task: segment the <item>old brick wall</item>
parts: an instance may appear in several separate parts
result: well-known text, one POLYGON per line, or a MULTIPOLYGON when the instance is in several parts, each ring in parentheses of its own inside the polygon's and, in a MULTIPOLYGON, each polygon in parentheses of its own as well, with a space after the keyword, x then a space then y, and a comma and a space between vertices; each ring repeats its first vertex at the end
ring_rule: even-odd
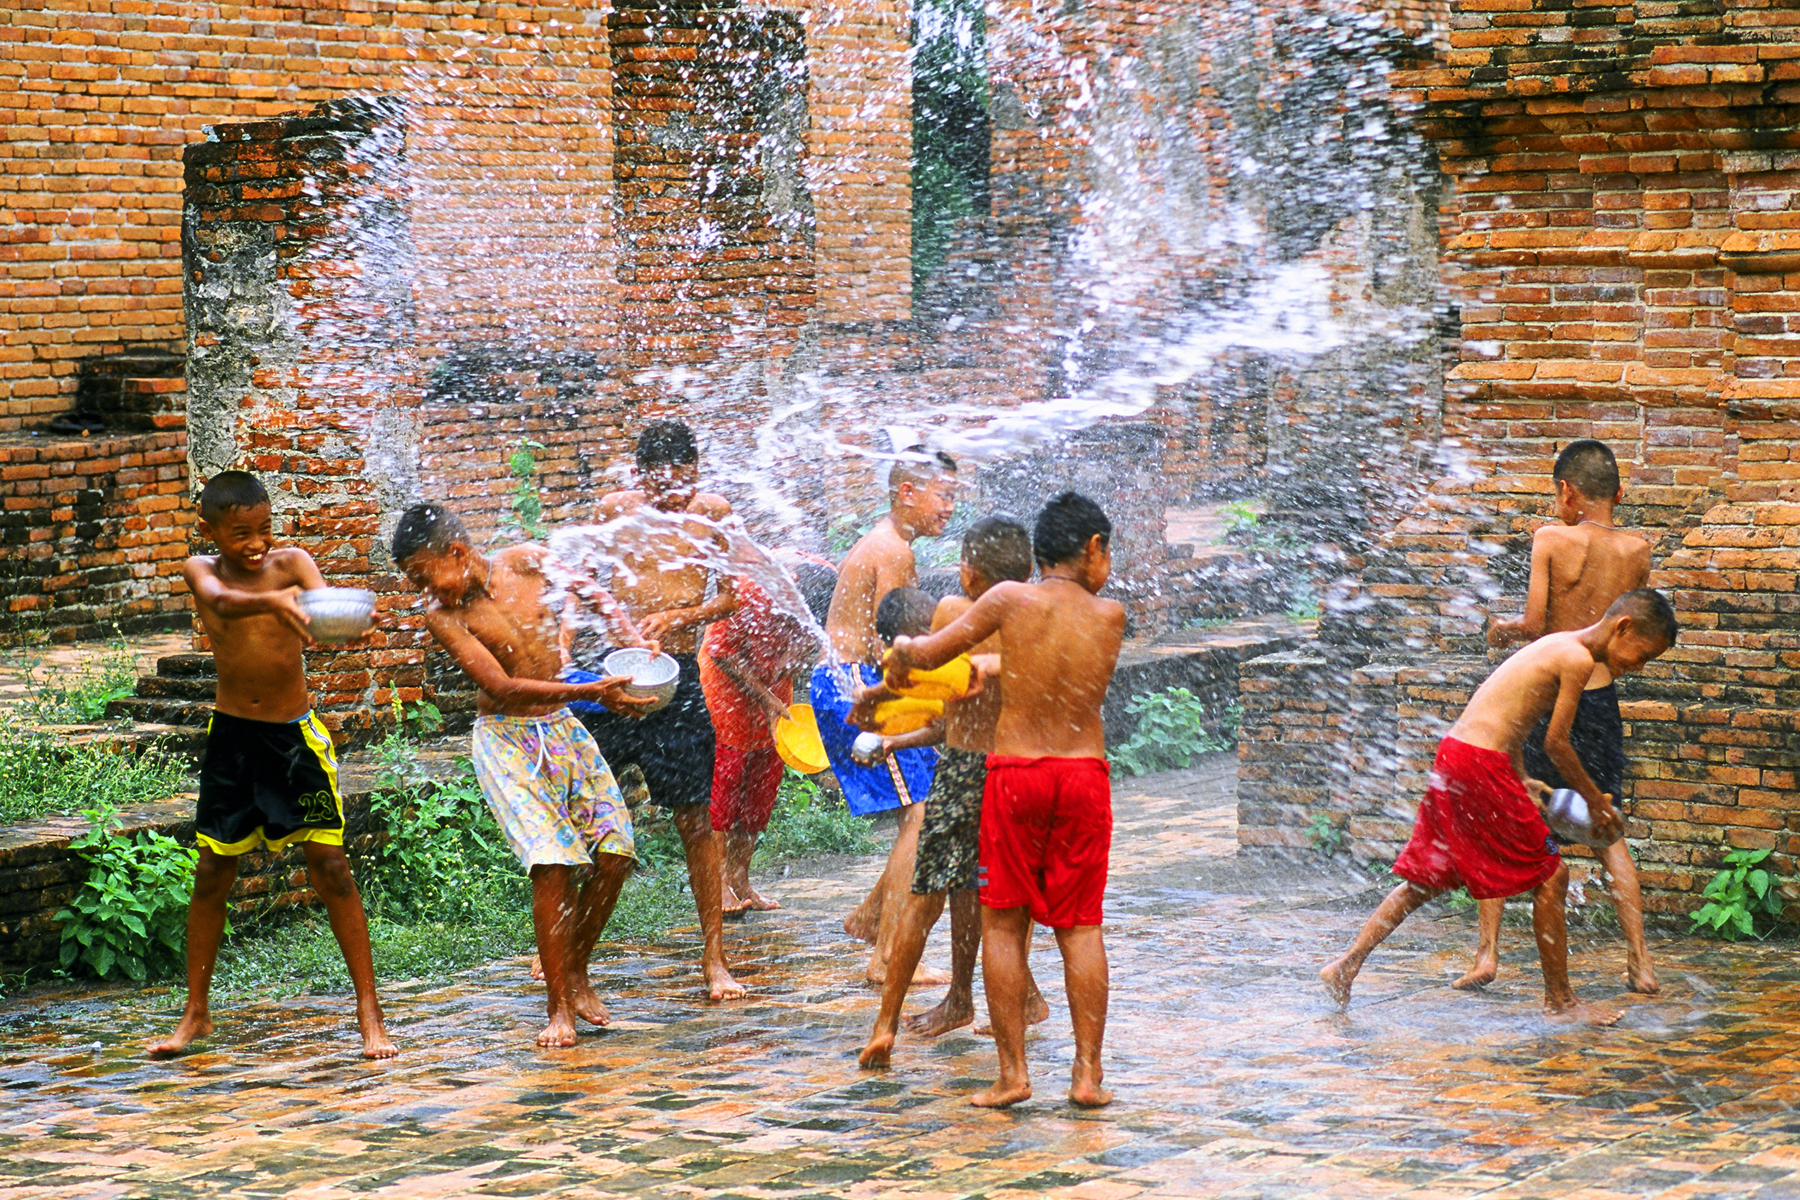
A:
MULTIPOLYGON (((1459 5, 1447 62, 1405 77, 1452 183, 1445 208, 1461 326, 1461 360, 1450 373, 1442 450, 1448 476, 1380 548, 1326 624, 1322 653, 1335 677, 1359 685, 1370 671, 1400 671, 1402 682, 1364 708, 1395 713, 1391 726, 1336 739, 1356 748, 1324 769, 1305 803, 1253 789, 1248 806, 1265 841, 1302 844, 1306 804, 1320 804, 1373 854, 1390 852, 1436 738, 1489 667, 1480 638, 1486 614, 1522 602, 1531 531, 1547 517, 1554 454, 1575 437, 1599 436, 1617 451, 1628 480, 1620 518, 1657 544, 1651 584, 1668 590, 1688 628, 1679 646, 1623 689, 1631 760, 1629 826, 1653 909, 1685 911, 1728 847, 1770 846, 1787 873, 1800 846, 1793 771, 1799 757, 1793 669, 1800 664, 1800 573, 1799 332, 1800 262, 1787 249, 1800 221, 1792 144, 1800 143, 1800 49, 1788 18, 1762 4, 1582 9, 1535 3, 1502 9, 1459 5), (1440 682, 1404 684, 1407 663, 1440 682), (1359 759, 1385 764, 1384 771, 1360 775, 1359 759)), ((1303 698, 1280 686, 1281 665, 1270 663, 1258 691, 1275 712, 1303 698)))

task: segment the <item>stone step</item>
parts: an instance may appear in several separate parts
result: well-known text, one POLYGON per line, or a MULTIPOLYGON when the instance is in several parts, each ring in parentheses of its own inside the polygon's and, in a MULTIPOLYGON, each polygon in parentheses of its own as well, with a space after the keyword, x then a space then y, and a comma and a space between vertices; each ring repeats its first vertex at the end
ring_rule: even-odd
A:
POLYGON ((157 662, 157 675, 166 677, 187 676, 216 676, 216 671, 212 654, 186 652, 160 657, 157 662))
POLYGON ((1276 615, 1251 617, 1169 633, 1154 639, 1129 641, 1123 648, 1102 710, 1109 746, 1130 740, 1138 719, 1126 710, 1136 696, 1184 686, 1199 698, 1211 721, 1219 721, 1238 696, 1238 665, 1253 658, 1293 649, 1314 633, 1314 624, 1276 615))
POLYGON ((159 724, 189 727, 205 725, 212 712, 211 700, 199 701, 133 696, 110 701, 105 708, 105 717, 110 720, 125 718, 138 725, 159 724))
POLYGON ((212 703, 215 698, 217 677, 213 675, 171 676, 159 674, 141 676, 136 686, 135 696, 148 699, 182 700, 212 703))

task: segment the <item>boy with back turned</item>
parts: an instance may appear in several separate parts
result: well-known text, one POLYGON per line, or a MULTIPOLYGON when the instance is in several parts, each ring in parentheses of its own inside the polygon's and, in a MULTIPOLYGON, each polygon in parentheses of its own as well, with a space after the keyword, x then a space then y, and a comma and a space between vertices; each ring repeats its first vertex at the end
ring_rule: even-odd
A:
POLYGON ((148 1047, 153 1055, 175 1054, 214 1031, 207 1000, 240 856, 265 845, 272 852, 299 843, 305 855, 308 878, 324 905, 354 988, 364 1057, 387 1058, 398 1052, 386 1033, 376 992, 365 912, 343 849, 343 806, 330 734, 311 710, 302 652, 313 643, 298 594, 325 585, 318 567, 303 548, 274 545, 270 496, 254 475, 228 470, 211 478, 201 492, 199 533, 217 546, 218 554, 192 556, 183 573, 212 646, 218 678, 214 712, 208 723, 196 811, 197 860, 188 923, 188 998, 174 1033, 148 1047))
MULTIPOLYGON (((1541 526, 1534 534, 1526 610, 1519 620, 1493 620, 1488 631, 1488 644, 1498 647, 1592 624, 1618 596, 1645 586, 1651 563, 1651 545, 1641 537, 1613 527, 1613 511, 1623 494, 1615 455, 1600 441, 1584 439, 1570 443, 1558 456, 1553 469, 1558 523, 1541 526)), ((1616 800, 1623 789, 1625 766, 1622 720, 1612 674, 1598 664, 1581 695, 1568 737, 1575 753, 1600 790, 1616 800)), ((1639 880, 1626 841, 1621 839, 1600 852, 1627 947, 1626 985, 1633 991, 1652 994, 1659 990, 1646 946, 1639 880)), ((1503 899, 1492 899, 1479 904, 1480 939, 1475 965, 1453 985, 1466 989, 1490 983, 1497 975, 1503 899)), ((1545 748, 1548 714, 1526 736, 1522 759, 1527 773, 1556 788, 1570 785, 1545 748)))
POLYGON ((970 1098, 977 1107, 1005 1107, 1031 1097, 1024 1050, 1029 980, 1026 967, 1032 921, 1052 927, 1061 952, 1076 1046, 1069 1099, 1086 1108, 1109 1103, 1100 1060, 1109 990, 1101 924, 1112 826, 1109 777, 1101 708, 1119 653, 1126 620, 1121 604, 1097 596, 1110 574, 1110 523, 1095 503, 1075 492, 1064 492, 1048 502, 1037 518, 1032 545, 1041 573, 1037 583, 1003 582, 989 589, 955 622, 924 638, 898 638, 888 661, 890 682, 904 688, 911 670, 937 667, 998 633, 1001 646, 1001 700, 979 823, 984 986, 1000 1064, 997 1083, 970 1098))

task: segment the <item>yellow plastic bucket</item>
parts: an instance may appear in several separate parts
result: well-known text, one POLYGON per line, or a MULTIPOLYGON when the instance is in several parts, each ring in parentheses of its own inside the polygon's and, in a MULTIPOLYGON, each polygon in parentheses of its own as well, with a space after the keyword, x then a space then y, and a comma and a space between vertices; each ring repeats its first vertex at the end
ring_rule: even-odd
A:
POLYGON ((785 716, 779 719, 774 730, 775 745, 779 756, 786 764, 802 774, 816 774, 826 769, 830 764, 818 730, 815 713, 810 704, 792 704, 785 716))
POLYGON ((872 718, 879 732, 888 736, 894 736, 919 730, 942 716, 945 703, 941 700, 925 700, 909 697, 902 697, 877 704, 872 718))
POLYGON ((941 666, 930 670, 913 670, 910 674, 910 683, 904 688, 894 687, 890 681, 889 686, 898 696, 921 700, 942 702, 962 697, 969 689, 973 674, 973 665, 968 655, 960 655, 941 666))

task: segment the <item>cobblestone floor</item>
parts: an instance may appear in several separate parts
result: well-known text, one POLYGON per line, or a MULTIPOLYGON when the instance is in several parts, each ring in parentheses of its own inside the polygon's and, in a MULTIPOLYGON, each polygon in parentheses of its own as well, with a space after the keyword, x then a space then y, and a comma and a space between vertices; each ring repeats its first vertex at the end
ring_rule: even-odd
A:
POLYGON ((894 1071, 862 1074, 853 1061, 877 1000, 856 982, 862 956, 836 922, 876 869, 874 860, 770 885, 791 907, 732 927, 732 950, 755 991, 750 1001, 713 1007, 699 1000, 691 933, 661 945, 609 947, 597 971, 618 1023, 564 1052, 537 1050, 542 997, 515 960, 433 984, 391 988, 386 1000, 403 1056, 380 1065, 360 1061, 345 997, 312 997, 226 1009, 207 1049, 172 1063, 146 1060, 142 1040, 170 1023, 166 997, 42 995, 0 1009, 0 1197, 408 1196, 1062 1196, 1109 1200, 1138 1196, 1321 1197, 1800 1197, 1800 973, 1789 947, 1660 942, 1666 994, 1649 1000, 1620 997, 1621 951, 1610 936, 1577 932, 1573 968, 1581 992, 1628 1007, 1617 1029, 1567 1029, 1541 1021, 1529 934, 1510 928, 1506 975, 1483 996, 1449 989, 1471 937, 1466 914, 1424 914, 1374 957, 1348 1014, 1331 1012, 1312 974, 1350 935, 1376 894, 1341 869, 1235 858, 1229 774, 1217 763, 1122 786, 1108 927, 1114 986, 1107 1064, 1118 1103, 1094 1114, 1061 1103, 1071 1049, 1052 948, 1041 943, 1036 963, 1056 1011, 1029 1043, 1039 1098, 1009 1113, 973 1110, 965 1098, 993 1074, 992 1046, 963 1030, 932 1044, 902 1039, 894 1071))

